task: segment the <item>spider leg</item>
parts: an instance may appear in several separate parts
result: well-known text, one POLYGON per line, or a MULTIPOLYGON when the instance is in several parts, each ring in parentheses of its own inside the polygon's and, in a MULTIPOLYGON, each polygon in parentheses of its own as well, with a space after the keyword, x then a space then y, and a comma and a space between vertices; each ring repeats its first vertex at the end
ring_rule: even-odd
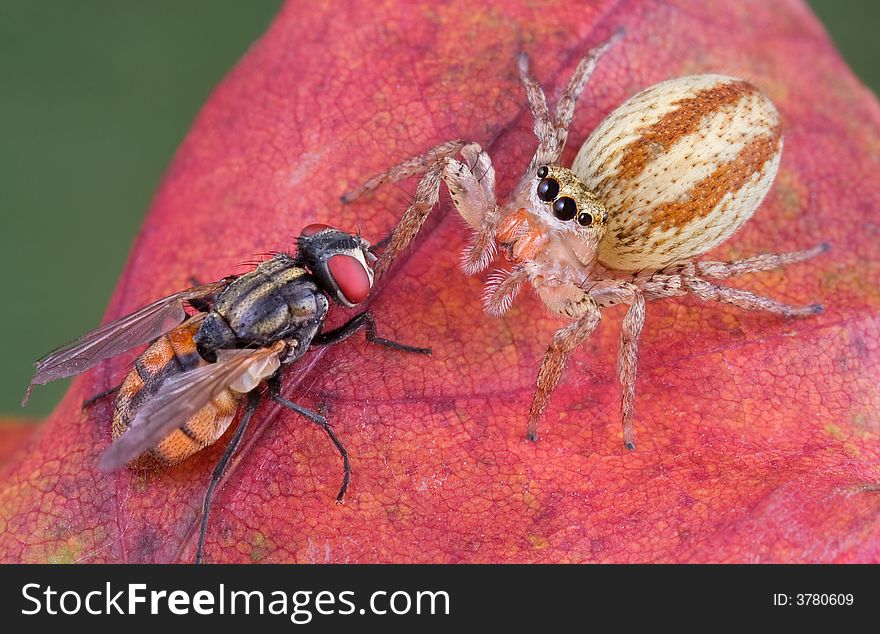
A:
POLYGON ((372 178, 362 185, 341 197, 344 203, 350 202, 388 182, 394 182, 412 176, 424 174, 417 187, 415 197, 393 232, 375 268, 376 276, 382 276, 389 268, 398 255, 412 243, 438 201, 441 180, 445 182, 457 211, 475 232, 474 238, 463 254, 462 267, 466 273, 473 274, 487 267, 495 252, 495 230, 499 220, 494 191, 495 175, 489 156, 478 144, 455 140, 439 144, 424 154, 407 160, 372 178), (463 161, 454 158, 454 154, 460 154, 463 161))
POLYGON ((540 165, 552 163, 558 143, 555 133, 554 126, 548 106, 545 94, 541 86, 529 71, 529 58, 525 53, 521 53, 518 58, 518 63, 520 79, 525 89, 527 98, 534 120, 534 133, 540 142, 526 173, 531 174, 540 165))
POLYGON ((622 36, 620 29, 606 41, 588 52, 580 61, 556 106, 555 117, 551 117, 543 89, 530 74, 528 56, 523 53, 518 58, 520 75, 534 119, 534 132, 540 142, 523 180, 531 178, 538 166, 554 164, 559 161, 566 142, 576 103, 601 58, 622 36))
POLYGON ((622 387, 621 408, 622 425, 624 442, 628 450, 635 450, 633 423, 634 417, 635 388, 637 369, 638 342, 645 320, 645 300, 641 292, 635 287, 631 287, 632 293, 628 309, 621 326, 621 344, 617 363, 618 377, 622 387))
POLYGON ((386 183, 394 183, 409 177, 425 173, 437 164, 441 158, 453 156, 461 150, 467 143, 461 140, 452 140, 438 144, 421 155, 409 158, 381 173, 371 178, 358 187, 344 194, 341 199, 344 204, 350 203, 372 192, 386 183))
POLYGON ((623 37, 623 30, 619 28, 609 39, 589 51, 580 61, 565 90, 557 103, 555 115, 555 125, 560 146, 559 151, 560 155, 566 141, 569 128, 577 101, 596 68, 601 57, 623 37))
POLYGON ((601 314, 598 306, 591 298, 584 302, 585 314, 577 320, 556 332, 550 345, 544 355, 538 375, 537 387, 530 410, 528 423, 527 438, 532 441, 537 441, 537 428, 539 420, 546 407, 550 396, 557 386, 561 373, 570 354, 591 335, 600 322, 601 314))
POLYGON ((383 277, 399 254, 409 246, 418 234, 422 226, 439 199, 440 175, 440 168, 436 165, 428 169, 418 185, 415 197, 411 205, 407 209, 392 233, 391 239, 377 262, 374 270, 377 277, 383 277))
POLYGON ((524 284, 528 281, 528 274, 526 268, 522 266, 516 266, 510 271, 499 270, 490 275, 485 286, 483 297, 484 310, 488 315, 497 317, 507 312, 524 284))
POLYGON ((685 287, 689 292, 706 301, 722 301, 747 310, 758 310, 772 313, 785 317, 802 317, 814 315, 823 312, 823 306, 819 304, 812 304, 805 306, 793 306, 743 290, 722 286, 694 277, 685 277, 683 281, 685 287))
POLYGON ((649 300, 691 293, 706 301, 723 301, 747 310, 760 310, 786 317, 800 317, 814 315, 822 312, 822 305, 793 306, 743 290, 723 286, 704 279, 709 278, 717 280, 744 274, 769 270, 810 259, 829 250, 829 245, 824 243, 810 249, 780 254, 773 253, 763 254, 740 260, 723 262, 682 262, 671 265, 657 272, 635 278, 633 282, 649 300))
POLYGON ((774 253, 757 255, 753 257, 731 262, 697 262, 693 264, 695 275, 699 277, 707 277, 715 279, 723 279, 748 273, 770 270, 809 259, 828 251, 830 247, 826 242, 810 249, 793 252, 778 254, 774 253))

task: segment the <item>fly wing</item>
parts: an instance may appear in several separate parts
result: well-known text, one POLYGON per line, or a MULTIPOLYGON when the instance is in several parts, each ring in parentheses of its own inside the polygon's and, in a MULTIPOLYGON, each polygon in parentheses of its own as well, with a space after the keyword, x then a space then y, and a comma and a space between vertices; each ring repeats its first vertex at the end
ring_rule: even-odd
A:
POLYGON ((138 411, 131 423, 130 428, 113 442, 100 458, 101 470, 109 471, 126 464, 153 446, 182 425, 224 390, 231 389, 236 392, 245 393, 255 388, 264 379, 272 375, 280 365, 280 356, 285 347, 284 343, 279 341, 271 346, 259 349, 225 350, 218 351, 218 361, 168 378, 159 389, 138 411))
POLYGON ((43 385, 51 381, 76 375, 93 367, 102 361, 143 343, 150 341, 182 322, 185 317, 184 302, 208 297, 226 287, 233 278, 229 277, 216 282, 190 288, 156 301, 126 316, 100 327, 57 349, 35 362, 36 370, 22 402, 23 407, 29 398, 33 386, 37 384, 43 385))

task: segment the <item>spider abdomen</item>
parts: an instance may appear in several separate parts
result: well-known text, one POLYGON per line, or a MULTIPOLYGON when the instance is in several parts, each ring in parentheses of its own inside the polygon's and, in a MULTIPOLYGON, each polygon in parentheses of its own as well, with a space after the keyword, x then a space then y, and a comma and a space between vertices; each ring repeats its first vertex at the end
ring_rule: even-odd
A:
POLYGON ((748 82, 721 75, 695 75, 664 81, 635 95, 607 116, 583 144, 571 169, 603 202, 608 212, 607 230, 597 250, 600 264, 616 270, 636 270, 657 268, 701 254, 727 239, 752 215, 773 183, 781 157, 782 139, 779 115, 769 98, 748 82))

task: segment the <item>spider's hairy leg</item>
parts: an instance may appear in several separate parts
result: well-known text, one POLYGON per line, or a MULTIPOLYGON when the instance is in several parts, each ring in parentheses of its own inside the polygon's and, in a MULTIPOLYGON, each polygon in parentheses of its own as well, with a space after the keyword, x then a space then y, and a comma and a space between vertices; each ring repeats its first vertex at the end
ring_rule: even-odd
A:
POLYGON ((507 312, 524 284, 528 281, 528 274, 525 266, 516 266, 510 271, 499 270, 491 274, 487 280, 483 296, 484 311, 491 316, 498 317, 507 312))
POLYGON ((636 283, 618 279, 597 280, 587 289, 570 284, 561 284, 537 288, 538 292, 545 305, 554 312, 575 319, 575 322, 557 332, 543 359, 538 378, 538 385, 530 412, 528 434, 529 440, 537 440, 537 424, 556 385, 569 355, 591 335, 601 319, 601 307, 624 303, 629 307, 622 324, 620 349, 617 363, 618 377, 622 387, 621 406, 622 429, 625 446, 631 450, 635 449, 633 423, 634 419, 635 387, 637 371, 638 342, 645 320, 645 297, 636 283))
POLYGON ((805 317, 815 315, 823 312, 823 306, 819 304, 812 304, 805 306, 793 306, 743 290, 718 285, 696 277, 683 277, 683 286, 692 294, 706 301, 722 301, 747 310, 757 310, 772 313, 784 317, 805 317))
MULTIPOLYGON (((617 29, 608 40, 592 49, 581 59, 557 104, 555 116, 555 122, 561 146, 565 144, 576 103, 596 68, 601 57, 621 39, 624 33, 622 29, 617 29)), ((563 147, 559 147, 560 154, 563 147)))
POLYGON ((658 272, 635 278, 633 282, 644 294, 647 300, 691 294, 705 301, 722 301, 747 310, 758 310, 772 313, 784 317, 804 317, 819 314, 824 310, 822 305, 817 303, 804 306, 793 306, 743 290, 724 286, 703 278, 721 279, 752 272, 764 271, 811 258, 828 250, 828 245, 822 244, 812 249, 782 254, 765 254, 733 262, 684 262, 671 265, 658 272))
POLYGON ((435 165, 429 169, 417 186, 415 198, 407 209, 392 233, 390 240, 374 269, 376 277, 383 277, 398 255, 408 247, 417 235, 431 211, 439 200, 440 174, 440 168, 435 165))
POLYGON ((558 163, 566 142, 576 103, 594 71, 600 59, 622 36, 622 30, 618 30, 605 42, 589 51, 580 61, 556 106, 555 116, 551 116, 544 92, 540 85, 530 74, 528 55, 521 53, 518 59, 519 72, 534 119, 534 132, 540 143, 525 174, 528 179, 539 166, 558 163))
POLYGON ((828 251, 830 247, 826 242, 810 249, 780 254, 774 253, 763 254, 736 261, 722 262, 693 262, 693 274, 699 277, 707 277, 715 279, 723 279, 733 276, 770 270, 809 259, 828 251))
POLYGON ((409 177, 425 173, 437 164, 440 159, 453 156, 468 144, 461 140, 452 140, 438 144, 421 155, 409 158, 381 173, 371 178, 358 187, 344 194, 341 199, 344 204, 350 203, 372 192, 385 183, 394 183, 409 177))
POLYGON ((539 141, 538 147, 534 155, 527 173, 531 174, 538 166, 553 162, 554 152, 557 146, 557 140, 554 133, 554 124, 547 103, 545 94, 541 86, 529 71, 529 58, 525 53, 521 53, 518 58, 518 63, 520 79, 524 86, 526 94, 534 120, 534 132, 539 141))
POLYGON ((473 274, 486 268, 494 256, 496 227, 498 223, 498 210, 495 200, 495 172, 488 155, 478 144, 454 141, 436 146, 424 155, 406 161, 369 181, 359 188, 343 197, 343 201, 350 201, 386 182, 392 182, 420 173, 424 174, 418 186, 413 200, 395 229, 385 250, 375 268, 377 276, 384 275, 399 254, 407 248, 417 236, 428 216, 438 201, 441 181, 446 183, 456 210, 475 232, 475 238, 463 254, 462 267, 466 273, 473 274), (462 160, 452 157, 458 153, 462 160))
POLYGON ((629 307, 622 323, 621 330, 621 344, 617 363, 618 377, 622 387, 621 408, 622 425, 624 442, 628 450, 635 450, 633 423, 634 419, 635 387, 637 370, 638 342, 645 320, 645 300, 638 288, 632 285, 626 285, 631 294, 628 299, 629 307))
POLYGON ((556 387, 569 355, 591 335, 600 322, 601 314, 598 304, 583 291, 583 296, 578 305, 581 315, 577 320, 556 332, 551 343, 543 357, 537 380, 537 387, 530 410, 527 433, 527 438, 532 441, 537 440, 537 428, 539 420, 546 407, 550 396, 556 387))
MULTIPOLYGON (((618 378, 622 388, 621 399, 621 420, 624 443, 628 450, 635 450, 634 433, 634 412, 638 354, 638 344, 645 320, 645 295, 636 283, 620 279, 594 279, 586 291, 601 308, 620 304, 629 306, 621 325, 620 347, 617 362, 618 378)), ((661 283, 659 287, 670 291, 675 288, 674 284, 665 285, 661 283)))
POLYGON ((474 231, 472 240, 462 253, 461 268, 467 275, 473 275, 485 269, 494 258, 496 243, 495 239, 500 221, 500 214, 495 195, 495 171, 489 156, 477 143, 471 143, 461 149, 463 164, 450 157, 442 173, 457 210, 474 231))

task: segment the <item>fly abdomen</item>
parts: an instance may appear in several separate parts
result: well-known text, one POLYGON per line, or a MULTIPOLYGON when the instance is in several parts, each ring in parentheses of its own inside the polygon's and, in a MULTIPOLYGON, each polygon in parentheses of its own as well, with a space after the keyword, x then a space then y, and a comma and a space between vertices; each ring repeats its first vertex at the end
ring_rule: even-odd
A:
POLYGON ((214 310, 206 316, 194 337, 194 341, 201 356, 210 361, 214 361, 216 357, 216 350, 236 348, 238 344, 238 337, 222 315, 214 310))
MULTIPOLYGON (((169 377, 197 368, 207 363, 198 353, 194 338, 199 326, 199 320, 189 320, 160 337, 141 354, 120 388, 115 404, 112 429, 112 436, 114 440, 128 430, 137 412, 158 390, 169 377)), ((145 466, 155 462, 166 465, 176 464, 216 441, 221 437, 232 421, 242 396, 227 389, 220 393, 188 420, 143 454, 136 462, 145 466)))

